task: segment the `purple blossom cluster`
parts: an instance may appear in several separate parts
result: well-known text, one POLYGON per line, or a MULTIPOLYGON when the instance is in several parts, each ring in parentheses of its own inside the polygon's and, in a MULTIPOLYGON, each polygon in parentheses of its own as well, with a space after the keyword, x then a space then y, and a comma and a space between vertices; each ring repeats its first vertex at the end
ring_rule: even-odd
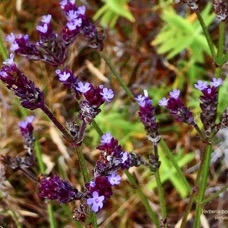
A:
POLYGON ((65 14, 67 21, 65 26, 60 34, 55 33, 51 25, 52 16, 48 14, 42 17, 40 23, 36 28, 38 32, 40 40, 35 43, 31 42, 28 35, 24 35, 24 36, 20 34, 16 35, 12 33, 6 37, 6 41, 11 42, 10 51, 25 57, 32 60, 41 60, 46 62, 54 66, 58 66, 63 64, 65 62, 68 48, 74 42, 76 38, 79 34, 83 34, 88 41, 88 46, 102 50, 103 46, 103 38, 98 32, 96 28, 89 19, 88 20, 85 14, 86 10, 85 6, 76 6, 75 1, 69 0, 63 0, 60 5, 65 14))
POLYGON ((37 108, 40 108, 44 106, 44 96, 42 91, 34 85, 34 83, 25 76, 22 71, 20 71, 14 62, 14 54, 10 54, 10 58, 3 62, 4 65, 1 67, 0 74, 0 80, 4 82, 6 85, 8 89, 12 90, 15 94, 17 96, 20 98, 21 104, 24 107, 28 109, 33 110, 37 108))
POLYGON ((160 135, 158 131, 158 125, 156 121, 155 107, 152 105, 153 101, 147 96, 139 95, 134 99, 138 102, 139 106, 139 115, 140 119, 144 126, 146 131, 147 131, 148 139, 152 141, 154 143, 158 143, 160 140, 160 135))
POLYGON ((145 161, 140 157, 133 153, 129 153, 125 152, 119 144, 117 140, 108 132, 101 137, 100 145, 96 148, 100 150, 100 154, 93 172, 94 178, 90 182, 85 184, 85 193, 81 193, 78 191, 66 181, 63 180, 55 174, 53 177, 42 177, 39 186, 40 192, 39 196, 46 199, 57 200, 61 203, 65 203, 74 200, 79 200, 85 198, 88 206, 91 206, 92 211, 97 212, 103 208, 104 202, 112 196, 113 192, 112 187, 120 184, 121 180, 121 176, 117 174, 117 172, 134 166, 145 165, 145 161))
POLYGON ((74 200, 81 199, 83 196, 84 195, 75 188, 67 181, 62 180, 58 175, 54 175, 50 177, 41 177, 39 181, 39 186, 38 186, 40 190, 39 196, 42 198, 44 198, 52 200, 58 200, 59 203, 66 203, 74 200))
POLYGON ((189 108, 186 107, 179 97, 180 95, 180 90, 176 89, 175 89, 169 93, 170 97, 167 99, 168 98, 163 98, 159 101, 159 105, 161 106, 165 106, 169 110, 171 115, 178 121, 180 122, 184 122, 191 125, 195 125, 195 123, 193 115, 189 108))
POLYGON ((106 88, 102 85, 95 87, 91 84, 87 82, 86 83, 78 82, 76 89, 78 91, 82 94, 83 94, 84 98, 85 99, 80 102, 80 107, 79 118, 89 124, 93 121, 94 118, 98 115, 100 111, 99 107, 106 101, 106 102, 110 102, 114 96, 114 94, 112 90, 106 88))
POLYGON ((208 82, 203 82, 200 80, 194 85, 196 89, 200 90, 203 93, 200 97, 201 102, 200 105, 202 111, 200 117, 204 127, 206 137, 209 137, 212 131, 214 131, 216 126, 217 107, 218 103, 218 87, 222 85, 222 83, 223 83, 221 78, 215 79, 217 78, 213 78, 209 85, 208 82))

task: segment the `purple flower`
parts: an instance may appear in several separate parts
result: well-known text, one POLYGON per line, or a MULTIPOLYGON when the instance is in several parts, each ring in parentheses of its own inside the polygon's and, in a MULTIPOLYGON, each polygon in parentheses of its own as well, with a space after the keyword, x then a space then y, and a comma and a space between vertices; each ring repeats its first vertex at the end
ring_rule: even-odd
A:
POLYGON ((208 84, 207 82, 204 82, 200 80, 199 79, 195 85, 194 83, 194 87, 197 89, 202 91, 203 90, 206 88, 207 88, 208 84))
POLYGON ((36 26, 36 29, 40 32, 45 34, 46 32, 47 34, 48 28, 47 24, 42 24, 44 25, 40 25, 36 26))
POLYGON ((82 93, 85 93, 90 90, 91 86, 90 87, 90 83, 86 82, 84 85, 82 82, 78 82, 78 87, 75 88, 82 93))
POLYGON ((0 80, 4 82, 6 85, 8 89, 12 90, 15 94, 15 95, 19 97, 22 105, 24 107, 32 110, 38 108, 42 107, 44 104, 44 96, 42 92, 39 88, 35 87, 34 83, 27 78, 17 67, 13 62, 13 56, 11 53, 11 58, 5 61, 4 64, 11 64, 9 65, 3 65, 0 71, 0 80))
POLYGON ((39 189, 40 191, 39 196, 42 198, 53 200, 58 200, 59 203, 65 203, 69 202, 73 200, 81 199, 83 196, 84 195, 75 188, 67 181, 62 180, 58 175, 54 175, 50 177, 42 177, 39 184, 39 189))
POLYGON ((76 29, 81 26, 82 22, 82 20, 80 17, 79 19, 75 19, 71 21, 70 20, 67 24, 68 29, 71 31, 75 30, 76 29))
POLYGON ((15 51, 19 49, 19 47, 18 43, 14 42, 16 43, 11 44, 10 49, 10 51, 15 51))
POLYGON ((212 81, 211 83, 210 81, 210 85, 216 87, 220 86, 224 83, 223 82, 221 78, 215 79, 217 78, 213 78, 212 81))
POLYGON ((87 190, 87 195, 88 197, 92 195, 94 191, 98 192, 99 195, 102 195, 106 197, 107 198, 111 197, 112 193, 113 194, 110 182, 109 182, 107 177, 105 176, 97 176, 93 182, 95 183, 91 184, 91 180, 90 182, 85 184, 85 188, 86 187, 88 191, 87 190))
POLYGON ((3 64, 8 65, 16 64, 14 62, 14 55, 12 52, 10 55, 10 58, 5 60, 4 62, 3 60, 3 64))
POLYGON ((49 14, 47 15, 42 16, 41 22, 48 24, 49 24, 52 18, 53 17, 49 14))
POLYGON ((106 132, 108 133, 102 135, 100 142, 102 144, 110 143, 113 137, 110 132, 106 132))
POLYGON ((16 35, 15 37, 14 33, 11 32, 10 34, 6 36, 5 40, 11 43, 14 43, 16 38, 16 35))
POLYGON ((175 89, 169 93, 170 95, 170 97, 172 97, 176 99, 178 98, 180 94, 180 90, 176 89, 175 89))
POLYGON ((69 10, 67 13, 67 17, 69 21, 76 19, 78 16, 78 12, 74 10, 69 10))
MULTIPOLYGON (((64 72, 63 73, 59 73, 58 76, 59 76, 59 80, 63 82, 68 81, 66 80, 70 77, 70 73, 64 72)), ((57 72, 56 71, 56 73, 57 73, 57 72)))
POLYGON ((81 6, 79 7, 78 7, 77 11, 78 15, 85 15, 86 7, 85 6, 81 6))
POLYGON ((92 205, 92 211, 97 212, 99 211, 99 209, 103 208, 103 202, 105 198, 104 196, 100 196, 99 197, 98 192, 94 191, 92 195, 94 197, 87 199, 87 203, 88 205, 92 205))
POLYGON ((22 121, 18 122, 18 126, 20 127, 21 131, 25 132, 23 131, 29 131, 27 130, 31 129, 32 123, 34 119, 34 116, 27 116, 25 120, 26 121, 22 121))
POLYGON ((164 97, 165 98, 162 98, 159 102, 160 107, 161 106, 165 106, 166 107, 168 103, 169 99, 168 99, 164 97))
POLYGON ((100 93, 107 102, 110 102, 113 97, 114 97, 114 93, 113 93, 112 89, 103 88, 102 92, 100 93))
POLYGON ((146 97, 140 94, 134 99, 138 102, 139 106, 144 107, 145 105, 145 99, 146 97))
POLYGON ((116 185, 120 184, 121 177, 119 176, 121 175, 117 175, 114 173, 112 173, 111 176, 108 176, 108 179, 111 185, 116 185))

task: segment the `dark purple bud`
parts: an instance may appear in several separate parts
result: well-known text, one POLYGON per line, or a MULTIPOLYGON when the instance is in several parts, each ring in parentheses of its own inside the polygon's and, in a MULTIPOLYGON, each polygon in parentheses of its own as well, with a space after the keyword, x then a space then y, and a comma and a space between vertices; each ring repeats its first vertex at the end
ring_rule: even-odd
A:
POLYGON ((222 129, 228 127, 228 108, 226 108, 222 115, 220 119, 220 123, 219 126, 220 124, 220 129, 222 129))
POLYGON ((191 125, 195 125, 195 123, 194 118, 192 113, 183 103, 180 99, 179 97, 180 93, 180 91, 176 89, 174 89, 174 90, 170 92, 170 98, 168 99, 164 98, 158 102, 160 106, 165 106, 169 109, 170 113, 176 120, 180 122, 184 122, 191 125))
POLYGON ((219 20, 224 21, 227 19, 228 15, 228 8, 227 3, 223 3, 225 2, 221 0, 213 0, 213 10, 219 20))
POLYGON ((148 96, 144 96, 140 95, 134 100, 138 101, 139 107, 139 114, 141 122, 144 124, 146 130, 148 135, 148 139, 152 141, 154 143, 158 143, 160 140, 160 135, 158 131, 158 126, 156 120, 155 108, 152 104, 152 100, 149 99, 148 96))
POLYGON ((75 188, 67 181, 62 180, 58 175, 54 175, 50 177, 41 177, 41 179, 39 181, 39 189, 40 191, 39 196, 42 198, 53 200, 58 200, 59 203, 66 203, 74 200, 78 200, 82 198, 84 195, 75 188))
POLYGON ((6 65, 3 65, 0 71, 0 80, 7 84, 6 85, 8 89, 12 90, 15 94, 17 96, 20 98, 21 104, 24 107, 32 110, 43 106, 44 104, 44 96, 42 92, 39 88, 35 87, 34 83, 27 78, 17 67, 15 63, 13 61, 14 56, 15 55, 11 54, 9 59, 2 63, 6 65))

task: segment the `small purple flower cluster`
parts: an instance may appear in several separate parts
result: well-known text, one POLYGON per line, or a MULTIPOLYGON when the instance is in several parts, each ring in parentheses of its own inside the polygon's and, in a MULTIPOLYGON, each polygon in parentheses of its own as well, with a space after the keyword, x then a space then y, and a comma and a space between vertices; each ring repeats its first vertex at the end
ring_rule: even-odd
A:
MULTIPOLYGON (((209 85, 208 82, 204 82, 200 80, 193 86, 202 92, 202 94, 200 97, 201 102, 200 105, 202 111, 200 115, 201 120, 203 124, 205 136, 207 138, 212 137, 211 132, 217 133, 217 131, 227 125, 227 113, 226 109, 220 119, 220 123, 216 124, 217 109, 218 101, 218 87, 222 85, 223 83, 221 78, 213 78, 209 85)), ((174 89, 170 94, 170 98, 168 99, 164 98, 159 101, 159 106, 166 106, 169 110, 171 114, 177 121, 184 122, 188 124, 193 125, 200 134, 201 133, 197 125, 194 120, 193 114, 182 102, 179 97, 180 95, 180 90, 174 89)))
POLYGON ((27 78, 23 73, 23 72, 19 70, 13 60, 15 55, 11 54, 10 53, 10 58, 3 62, 4 65, 2 67, 0 71, 0 80, 4 82, 7 86, 8 89, 12 90, 15 94, 16 96, 20 97, 21 105, 26 108, 32 110, 36 109, 37 108, 43 107, 44 103, 44 97, 43 93, 39 88, 35 87, 34 83, 27 78))
POLYGON ((110 89, 105 88, 101 85, 97 87, 95 87, 91 84, 87 82, 83 84, 82 82, 78 82, 76 89, 78 91, 82 94, 83 94, 84 98, 85 99, 80 102, 80 107, 79 118, 89 124, 93 121, 94 118, 98 115, 100 111, 99 107, 106 101, 106 102, 110 102, 114 95, 113 91, 110 89))
POLYGON ((10 50, 15 53, 25 57, 32 60, 41 60, 46 62, 54 66, 58 66, 63 64, 66 59, 66 53, 68 48, 74 41, 79 34, 83 34, 88 41, 89 46, 95 48, 102 50, 103 46, 103 38, 98 32, 95 26, 87 18, 85 14, 86 9, 84 5, 79 7, 75 5, 75 1, 69 0, 63 0, 60 5, 64 12, 67 18, 67 22, 64 28, 60 34, 55 33, 52 28, 51 23, 52 16, 48 14, 43 16, 40 23, 36 28, 39 35, 40 39, 37 43, 30 42, 28 35, 20 35, 22 34, 15 35, 12 33, 6 37, 6 41, 10 42, 11 44, 10 50))
POLYGON ((90 182, 85 184, 86 191, 83 193, 80 192, 73 187, 68 182, 61 179, 56 175, 52 177, 45 177, 41 178, 39 186, 40 192, 39 196, 46 199, 57 200, 61 203, 65 203, 74 200, 79 200, 85 197, 87 205, 91 206, 93 212, 97 212, 102 209, 105 201, 113 195, 112 187, 120 184, 121 176, 116 173, 121 170, 128 169, 133 166, 146 165, 146 162, 140 157, 133 153, 128 153, 124 151, 117 141, 110 133, 105 133, 101 138, 100 145, 96 148, 101 151, 93 173, 94 177, 90 182))
POLYGON ((223 84, 222 79, 218 78, 219 79, 213 78, 209 86, 207 82, 203 82, 199 80, 195 85, 194 85, 196 89, 200 90, 203 93, 200 97, 201 102, 200 105, 202 111, 200 117, 204 127, 206 137, 209 137, 212 131, 214 131, 216 127, 216 118, 217 114, 218 96, 218 87, 222 85, 223 84))
POLYGON ((155 107, 152 105, 153 101, 147 96, 139 95, 134 99, 138 102, 139 106, 139 116, 141 121, 144 125, 147 132, 148 138, 150 140, 154 143, 158 143, 159 142, 161 138, 159 133, 158 130, 158 125, 156 121, 155 107))
POLYGON ((67 181, 62 180, 58 175, 54 175, 50 177, 47 177, 41 176, 39 180, 39 186, 38 186, 40 190, 39 196, 42 198, 46 198, 52 200, 58 200, 59 203, 66 203, 74 200, 81 199, 83 196, 84 195, 75 188, 67 181))
POLYGON ((192 113, 183 103, 179 97, 180 93, 180 90, 176 89, 175 89, 169 93, 170 95, 170 99, 164 98, 159 101, 159 105, 167 107, 170 112, 170 113, 176 120, 180 122, 184 122, 191 125, 195 125, 195 123, 194 118, 192 113))

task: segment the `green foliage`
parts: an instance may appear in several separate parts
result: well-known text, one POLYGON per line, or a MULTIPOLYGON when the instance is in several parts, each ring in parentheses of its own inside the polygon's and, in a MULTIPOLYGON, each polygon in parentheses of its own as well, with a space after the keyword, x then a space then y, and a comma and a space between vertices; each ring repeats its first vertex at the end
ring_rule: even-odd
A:
POLYGON ((94 16, 93 19, 96 20, 99 18, 102 20, 100 22, 102 26, 106 26, 108 25, 112 28, 114 27, 119 17, 123 17, 130 21, 130 22, 134 22, 135 20, 134 16, 132 14, 129 10, 127 3, 130 1, 128 0, 104 0, 105 4, 100 8, 94 16))
MULTIPOLYGON (((161 16, 164 22, 164 25, 155 40, 152 41, 152 45, 158 46, 157 50, 159 54, 166 54, 168 60, 174 57, 186 48, 191 58, 193 58, 198 62, 203 62, 204 58, 203 57, 204 53, 211 53, 209 48, 205 37, 203 34, 202 29, 197 19, 193 14, 185 18, 179 15, 170 7, 164 10, 161 16)), ((207 26, 211 24, 215 17, 214 14, 210 13, 211 8, 211 4, 208 4, 202 12, 202 16, 204 19, 207 26)))

